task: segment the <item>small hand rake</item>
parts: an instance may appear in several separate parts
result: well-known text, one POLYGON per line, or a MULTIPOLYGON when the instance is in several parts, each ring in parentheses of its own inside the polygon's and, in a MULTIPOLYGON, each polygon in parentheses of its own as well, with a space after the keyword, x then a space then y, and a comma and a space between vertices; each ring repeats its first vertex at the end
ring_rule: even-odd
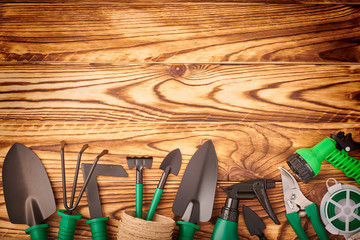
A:
POLYGON ((103 150, 95 159, 93 163, 89 173, 86 179, 77 199, 74 205, 74 200, 76 188, 81 159, 83 152, 88 148, 88 144, 83 145, 78 155, 77 163, 74 176, 72 192, 69 206, 67 203, 66 182, 65 171, 64 148, 66 144, 65 141, 61 141, 61 156, 62 178, 63 198, 64 206, 66 210, 58 210, 58 213, 61 217, 59 231, 58 236, 58 240, 72 240, 74 236, 77 220, 81 218, 83 215, 75 211, 78 206, 82 196, 95 168, 98 161, 102 156, 108 153, 108 150, 103 150))

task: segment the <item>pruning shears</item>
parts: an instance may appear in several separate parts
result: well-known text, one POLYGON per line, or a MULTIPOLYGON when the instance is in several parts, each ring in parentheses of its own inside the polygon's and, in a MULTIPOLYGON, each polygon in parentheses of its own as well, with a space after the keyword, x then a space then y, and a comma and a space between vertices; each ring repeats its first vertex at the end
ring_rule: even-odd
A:
POLYGON ((286 211, 286 217, 299 238, 301 240, 309 240, 301 224, 300 218, 307 215, 310 219, 316 233, 320 240, 328 240, 328 237, 319 217, 318 210, 316 204, 307 199, 302 193, 298 184, 294 177, 286 170, 284 168, 278 167, 281 173, 283 188, 284 199, 286 211))

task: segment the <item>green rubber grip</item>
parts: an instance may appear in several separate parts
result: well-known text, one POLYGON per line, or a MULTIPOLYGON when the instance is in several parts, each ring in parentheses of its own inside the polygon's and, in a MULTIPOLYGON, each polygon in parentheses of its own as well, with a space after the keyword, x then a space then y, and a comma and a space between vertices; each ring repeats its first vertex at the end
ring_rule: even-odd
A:
POLYGON ((153 197, 148 213, 146 219, 147 221, 151 221, 152 220, 154 215, 159 202, 163 192, 163 189, 158 188, 157 187, 153 197))
POLYGON ((61 216, 60 223, 59 231, 58 236, 58 240, 72 240, 74 237, 77 220, 81 218, 82 216, 83 215, 75 211, 73 211, 73 215, 66 214, 65 211, 67 210, 58 210, 57 214, 61 216))
POLYGON ((320 240, 328 240, 328 237, 324 228, 320 220, 316 204, 314 203, 312 203, 312 204, 306 207, 305 206, 305 211, 308 217, 309 217, 315 231, 320 240))
POLYGON ((220 218, 219 217, 215 225, 213 232, 211 236, 211 240, 239 240, 238 227, 238 222, 231 221, 220 218))
POLYGON ((299 216, 297 212, 293 212, 293 213, 286 214, 286 216, 290 224, 299 238, 301 240, 309 240, 301 224, 301 221, 299 216))
POLYGON ((30 234, 31 240, 48 240, 46 230, 49 229, 49 225, 47 224, 39 224, 25 229, 25 233, 28 234, 30 234))
POLYGON ((347 176, 353 178, 359 185, 360 183, 360 161, 349 156, 347 152, 344 150, 338 151, 340 150, 334 149, 330 154, 326 156, 325 160, 329 162, 335 167, 342 170, 345 174, 347 176))
POLYGON ((90 225, 90 226, 92 237, 93 240, 108 240, 107 229, 106 221, 110 220, 109 219, 109 217, 103 217, 101 218, 92 219, 85 221, 85 223, 90 225))
POLYGON ((142 218, 142 207, 143 191, 143 184, 137 183, 136 186, 136 217, 138 218, 142 218))
POLYGON ((176 223, 179 227, 178 240, 192 240, 196 231, 200 230, 200 227, 197 225, 189 222, 181 221, 177 221, 176 223))

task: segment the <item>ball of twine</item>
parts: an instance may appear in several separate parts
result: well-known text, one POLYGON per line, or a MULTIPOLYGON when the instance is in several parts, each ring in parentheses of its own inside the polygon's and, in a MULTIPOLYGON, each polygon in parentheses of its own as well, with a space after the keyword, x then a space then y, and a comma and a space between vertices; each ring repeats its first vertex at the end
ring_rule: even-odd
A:
POLYGON ((126 210, 122 212, 122 217, 119 224, 118 229, 117 240, 141 240, 139 239, 147 240, 172 239, 172 235, 175 224, 174 220, 168 217, 157 214, 155 214, 152 221, 147 221, 143 219, 135 218, 136 214, 134 210, 126 210))

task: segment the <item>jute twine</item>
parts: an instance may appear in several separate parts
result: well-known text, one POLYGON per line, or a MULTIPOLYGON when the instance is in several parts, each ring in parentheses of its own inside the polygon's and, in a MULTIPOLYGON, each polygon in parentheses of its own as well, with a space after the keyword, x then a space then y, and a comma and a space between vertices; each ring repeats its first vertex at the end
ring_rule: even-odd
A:
POLYGON ((173 231, 175 225, 175 221, 168 217, 157 214, 155 214, 152 221, 147 221, 143 219, 137 218, 134 216, 136 215, 134 210, 127 210, 122 212, 122 217, 119 224, 117 238, 119 240, 157 240, 162 239, 167 240, 167 239, 171 240, 173 231))

